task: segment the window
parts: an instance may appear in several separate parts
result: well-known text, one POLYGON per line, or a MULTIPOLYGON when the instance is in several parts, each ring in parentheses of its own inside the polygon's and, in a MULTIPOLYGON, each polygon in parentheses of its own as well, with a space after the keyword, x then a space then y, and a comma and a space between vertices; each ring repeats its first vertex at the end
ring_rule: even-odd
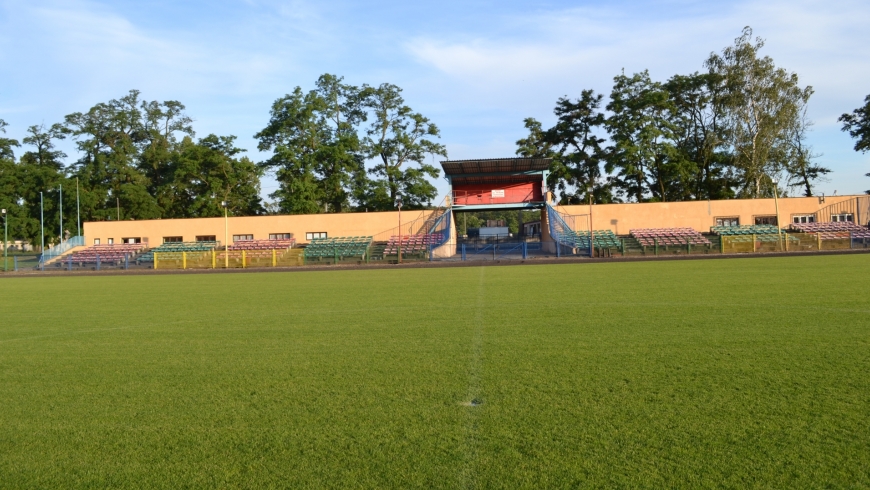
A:
POLYGON ((721 218, 716 218, 715 220, 716 226, 739 226, 739 217, 723 217, 721 218))
POLYGON ((253 240, 253 235, 251 234, 242 234, 240 235, 233 235, 233 240, 234 242, 239 241, 249 241, 253 240))
POLYGON ((306 232, 306 240, 320 239, 324 239, 328 237, 326 232, 306 232))
POLYGON ((169 237, 163 237, 163 243, 169 243, 182 242, 183 238, 180 236, 171 236, 169 237))
POLYGON ((99 238, 95 238, 93 242, 94 245, 100 245, 100 240, 99 238))
POLYGON ((112 238, 108 238, 107 240, 107 244, 114 244, 114 239, 112 238))
POLYGON ((756 216, 754 219, 754 225, 777 225, 777 216, 756 216))
POLYGON ((140 237, 129 237, 127 238, 122 238, 122 243, 129 244, 137 244, 142 242, 140 241, 142 241, 140 237))
POLYGON ((813 215, 794 215, 793 218, 793 223, 797 224, 808 223, 814 223, 815 221, 815 216, 813 215))
POLYGON ((212 242, 216 241, 216 236, 210 235, 212 236, 196 236, 195 239, 198 242, 212 242))
POLYGON ((834 222, 853 222, 854 220, 853 215, 850 213, 842 213, 840 214, 836 214, 831 216, 831 221, 834 222))
POLYGON ((269 234, 269 240, 286 240, 294 238, 292 233, 272 233, 274 234, 269 234))

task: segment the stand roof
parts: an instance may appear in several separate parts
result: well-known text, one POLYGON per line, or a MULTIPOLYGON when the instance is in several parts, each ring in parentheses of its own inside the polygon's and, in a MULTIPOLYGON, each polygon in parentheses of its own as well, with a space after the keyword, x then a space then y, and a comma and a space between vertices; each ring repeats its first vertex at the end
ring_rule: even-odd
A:
POLYGON ((552 159, 548 158, 499 158, 495 159, 485 159, 442 161, 441 164, 447 177, 474 174, 478 175, 485 174, 525 174, 546 172, 549 168, 552 159))

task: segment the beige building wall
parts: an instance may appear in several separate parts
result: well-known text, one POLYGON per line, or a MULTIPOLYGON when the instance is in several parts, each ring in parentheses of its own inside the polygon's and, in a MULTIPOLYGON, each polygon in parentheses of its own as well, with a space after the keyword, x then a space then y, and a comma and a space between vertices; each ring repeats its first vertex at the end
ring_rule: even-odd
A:
MULTIPOLYGON (((628 234, 632 228, 688 227, 706 233, 716 222, 716 218, 738 218, 741 224, 753 224, 756 216, 772 216, 776 214, 774 199, 734 200, 593 205, 592 210, 592 222, 595 230, 609 229, 618 234, 628 234)), ((268 239, 271 233, 292 233, 299 243, 307 243, 306 232, 326 232, 329 237, 350 236, 373 236, 391 230, 394 234, 399 222, 398 211, 386 212, 269 216, 233 217, 228 218, 228 231, 230 243, 233 235, 253 235, 253 239, 268 239)), ((95 238, 105 245, 110 237, 118 244, 125 238, 139 238, 153 246, 160 245, 165 237, 181 237, 185 241, 194 241, 197 236, 213 236, 224 244, 225 223, 223 217, 211 218, 84 222, 84 231, 87 245, 93 245, 95 238)), ((779 220, 785 226, 791 223, 794 216, 814 213, 827 206, 858 197, 854 196, 826 197, 823 203, 820 198, 779 198, 779 220)), ((588 229, 590 206, 586 205, 557 206, 562 213, 574 216, 574 229, 588 229)), ((432 211, 403 211, 401 215, 403 228, 418 219, 427 217, 432 211)), ((544 240, 549 239, 546 210, 542 210, 541 217, 544 240)), ((455 241, 455 231, 451 229, 451 235, 455 241)))
MULTIPOLYGON (((692 228, 700 232, 709 232, 711 227, 716 225, 716 218, 738 218, 741 225, 753 225, 757 216, 776 216, 776 201, 772 199, 743 199, 658 203, 606 204, 592 206, 592 227, 597 230, 610 230, 617 234, 628 234, 632 228, 666 228, 681 227, 692 228)), ((780 198, 778 201, 780 222, 784 228, 791 224, 793 216, 812 214, 827 206, 858 197, 859 196, 837 196, 822 198, 815 197, 780 198)), ((573 226, 577 229, 584 230, 589 228, 590 205, 556 206, 561 213, 575 216, 573 226)))
MULTIPOLYGON (((283 233, 292 233, 298 243, 307 243, 306 232, 326 232, 329 237, 350 236, 372 236, 385 231, 398 229, 399 223, 399 212, 387 212, 267 216, 229 217, 227 221, 229 242, 233 241, 233 235, 253 235, 253 239, 268 239, 270 234, 283 233)), ((172 219, 116 221, 84 222, 86 245, 93 245, 98 238, 103 245, 112 237, 117 244, 124 238, 140 238, 152 247, 162 244, 164 237, 182 237, 183 241, 194 241, 197 236, 215 236, 221 243, 225 242, 225 221, 223 217, 210 218, 172 219)), ((402 211, 401 216, 403 227, 420 218, 427 217, 432 211, 402 211)))

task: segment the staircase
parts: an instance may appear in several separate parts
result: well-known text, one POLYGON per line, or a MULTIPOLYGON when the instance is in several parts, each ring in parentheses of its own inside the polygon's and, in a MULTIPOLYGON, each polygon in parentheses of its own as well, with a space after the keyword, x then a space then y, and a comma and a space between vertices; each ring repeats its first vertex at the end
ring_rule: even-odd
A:
POLYGON ((71 251, 75 248, 84 246, 84 236, 74 236, 44 251, 39 260, 43 266, 55 260, 65 254, 71 251))

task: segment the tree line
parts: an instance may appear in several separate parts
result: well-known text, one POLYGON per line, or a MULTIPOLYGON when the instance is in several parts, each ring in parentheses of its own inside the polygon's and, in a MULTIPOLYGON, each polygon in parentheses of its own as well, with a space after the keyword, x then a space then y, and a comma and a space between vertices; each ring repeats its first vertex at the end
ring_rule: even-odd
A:
MULTIPOLYGON (((79 193, 81 221, 203 217, 222 216, 222 200, 233 215, 286 214, 391 210, 400 194, 405 208, 429 207, 438 194, 431 180, 440 176, 433 157, 448 157, 445 146, 437 142, 441 132, 430 119, 408 107, 398 86, 391 84, 353 86, 337 75, 323 74, 308 92, 298 87, 272 104, 267 125, 255 135, 259 150, 272 154, 266 161, 254 162, 235 144, 236 137, 211 134, 198 139, 182 102, 143 100, 138 91, 66 116, 60 124, 30 126, 21 142, 3 137, 7 124, 0 118, 0 206, 8 210, 10 236, 40 243, 40 192, 43 199, 47 243, 55 243, 76 230, 76 185, 79 193), (268 173, 279 183, 268 203, 261 198, 261 179, 268 173), (73 139, 78 155, 70 164, 57 143, 73 139), (61 187, 63 191, 64 233, 59 232, 61 187)), ((646 71, 616 76, 606 105, 603 94, 583 89, 577 99, 559 98, 555 107, 556 124, 547 130, 534 118, 524 120, 528 135, 516 143, 518 156, 553 158, 548 184, 562 203, 644 201, 672 201, 771 196, 776 188, 814 195, 814 185, 832 171, 820 165, 807 139, 812 123, 805 115, 813 87, 801 86, 797 75, 775 65, 772 59, 759 53, 765 43, 747 27, 732 45, 706 59, 703 71, 655 82, 646 71)), ((864 106, 840 117, 844 129, 857 139, 855 151, 870 150, 870 94, 864 106)))
POLYGON ((436 124, 404 103, 400 88, 391 84, 357 87, 343 83, 343 79, 326 73, 317 80, 315 89, 304 93, 300 87, 272 104, 268 125, 256 134, 259 149, 273 153, 264 162, 253 162, 235 143, 236 137, 211 134, 198 140, 184 105, 177 101, 144 101, 139 91, 131 90, 127 95, 66 116, 62 123, 30 126, 22 142, 3 137, 7 124, 0 118, 0 207, 7 208, 10 236, 40 244, 41 219, 44 215, 46 243, 56 243, 75 233, 78 214, 82 221, 204 217, 222 216, 224 201, 232 215, 288 214, 393 209, 397 195, 402 194, 404 208, 419 208, 429 205, 438 192, 429 179, 439 177, 439 170, 425 159, 429 155, 447 156, 445 147, 434 140, 441 136, 436 124), (279 184, 270 204, 261 198, 261 178, 268 172, 273 174, 279 184), (79 158, 66 164, 67 155, 58 149, 59 140, 74 139, 79 158), (64 233, 60 231, 60 207, 63 211, 64 233), (376 164, 368 169, 364 163, 373 160, 376 164), (27 149, 16 158, 17 148, 27 149))
MULTIPOLYGON (((654 81, 647 71, 616 75, 606 106, 603 95, 584 89, 576 99, 560 98, 555 107, 556 124, 546 130, 534 117, 524 120, 528 135, 517 142, 519 156, 554 158, 548 185, 563 203, 589 202, 658 202, 691 200, 772 197, 775 188, 813 196, 815 184, 832 171, 820 164, 807 139, 812 123, 807 117, 807 104, 814 90, 809 86, 801 86, 797 75, 775 65, 770 57, 759 54, 765 43, 747 27, 732 45, 712 55, 703 63, 706 71, 674 76, 665 81, 654 81)), ((853 136, 867 138, 867 107, 861 111, 841 118, 853 136)))

